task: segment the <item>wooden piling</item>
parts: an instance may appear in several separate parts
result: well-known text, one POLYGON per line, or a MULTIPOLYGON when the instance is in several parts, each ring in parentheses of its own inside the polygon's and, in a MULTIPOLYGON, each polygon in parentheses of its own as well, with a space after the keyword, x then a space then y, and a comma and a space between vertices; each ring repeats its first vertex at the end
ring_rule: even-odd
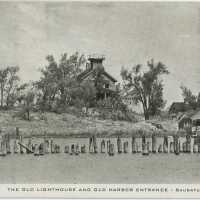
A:
POLYGON ((76 154, 75 153, 75 145, 73 143, 71 146, 71 151, 70 155, 76 154))
POLYGON ((135 137, 133 135, 132 137, 132 153, 136 153, 137 151, 137 150, 136 147, 137 149, 136 144, 135 137))
POLYGON ((15 139, 14 141, 13 150, 14 154, 20 153, 19 152, 19 148, 18 143, 15 139))
POLYGON ((39 146, 39 155, 44 155, 44 143, 41 143, 39 146))
POLYGON ((78 155, 79 155, 80 151, 79 150, 79 144, 76 144, 75 149, 75 154, 78 155))
POLYGON ((186 152, 189 153, 191 152, 191 136, 190 135, 186 135, 186 152))
POLYGON ((114 156, 114 144, 109 143, 111 144, 110 145, 109 150, 110 148, 109 154, 110 156, 114 156))
POLYGON ((98 153, 97 141, 96 140, 96 135, 94 135, 93 138, 93 143, 94 149, 94 153, 98 153))
POLYGON ((12 153, 11 152, 10 141, 10 136, 11 135, 7 134, 6 133, 5 138, 6 152, 8 154, 12 153))
POLYGON ((101 153, 105 153, 105 149, 106 145, 105 146, 105 142, 104 138, 101 142, 101 153))
POLYGON ((26 148, 26 153, 28 154, 32 152, 28 150, 29 149, 33 150, 32 149, 32 142, 30 138, 28 141, 27 147, 29 148, 27 149, 26 148))
POLYGON ((68 154, 69 152, 69 147, 70 146, 66 145, 64 150, 65 151, 63 152, 68 154))
POLYGON ((110 151, 110 143, 111 143, 109 139, 107 142, 107 152, 109 155, 110 151))
POLYGON ((149 155, 148 146, 148 144, 147 143, 143 143, 142 155, 149 155))
POLYGON ((89 137, 89 152, 92 153, 93 151, 93 137, 89 137))
POLYGON ((184 142, 182 145, 182 149, 183 153, 186 153, 187 151, 187 142, 184 142))
MULTIPOLYGON (((20 154, 23 154, 24 152, 22 146, 20 144, 20 154)), ((20 134, 19 138, 19 142, 22 143, 23 143, 23 138, 20 134)))
POLYGON ((199 145, 195 144, 193 146, 193 151, 194 153, 198 153, 198 146, 199 145))
POLYGON ((174 153, 174 142, 170 142, 170 153, 174 153))
POLYGON ((86 146, 84 145, 82 146, 81 147, 81 153, 86 153, 86 146))
POLYGON ((35 147, 34 156, 39 156, 40 155, 39 146, 38 144, 35 144, 35 147))
POLYGON ((123 145, 124 149, 124 153, 128 153, 128 141, 127 141, 126 142, 125 141, 123 145))
POLYGON ((163 151, 164 153, 168 153, 168 136, 164 136, 163 147, 163 151))
POLYGON ((158 148, 158 153, 162 153, 163 151, 163 145, 161 143, 158 148))
POLYGON ((177 155, 179 155, 179 140, 178 142, 179 137, 176 135, 174 135, 173 139, 174 137, 174 153, 177 155))
POLYGON ((53 139, 51 139, 50 144, 50 150, 52 154, 55 153, 55 149, 53 139))
POLYGON ((120 137, 118 135, 117 142, 117 149, 118 153, 122 153, 122 142, 120 137))
POLYGON ((156 153, 157 149, 156 148, 156 135, 154 134, 152 134, 152 153, 156 153))
POLYGON ((144 149, 145 148, 146 140, 145 135, 142 135, 142 153, 144 149))

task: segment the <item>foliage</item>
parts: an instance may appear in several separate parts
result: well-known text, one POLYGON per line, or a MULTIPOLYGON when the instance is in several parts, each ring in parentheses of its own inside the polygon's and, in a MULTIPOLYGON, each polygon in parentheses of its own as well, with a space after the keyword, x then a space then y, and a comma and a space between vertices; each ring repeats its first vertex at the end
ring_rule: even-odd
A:
POLYGON ((9 107, 13 106, 16 101, 17 97, 17 93, 16 95, 19 80, 20 80, 18 75, 19 69, 19 67, 17 66, 14 66, 10 67, 6 67, 5 69, 1 69, 0 72, 0 89, 1 103, 1 107, 5 107, 3 106, 9 107))
POLYGON ((143 107, 144 115, 146 120, 148 120, 150 115, 154 115, 160 111, 164 106, 165 105, 165 101, 163 99, 163 85, 162 80, 159 79, 161 75, 166 74, 170 73, 169 72, 164 64, 160 62, 156 63, 155 64, 152 58, 151 62, 147 62, 148 71, 141 71, 142 67, 142 65, 137 65, 134 67, 129 71, 126 69, 122 68, 121 73, 122 78, 123 80, 124 88, 131 91, 132 96, 135 103, 141 103, 143 107))
POLYGON ((52 102, 57 101, 57 105, 69 105, 72 99, 71 98, 71 92, 76 86, 77 88, 77 83, 76 79, 81 70, 81 65, 85 62, 85 58, 84 55, 79 56, 77 52, 72 55, 68 57, 66 53, 62 55, 61 54, 61 59, 57 63, 52 55, 50 55, 46 57, 48 64, 44 69, 41 69, 42 76, 39 81, 35 84, 37 88, 40 92, 40 95, 38 101, 41 109, 46 109, 50 110, 51 108, 52 102))
POLYGON ((104 75, 103 77, 104 67, 102 66, 98 66, 94 69, 93 73, 94 85, 96 89, 97 97, 97 99, 102 98, 104 98, 103 93, 104 95, 103 91, 105 90, 105 85, 107 82, 104 77, 104 75))
MULTIPOLYGON (((96 89, 93 82, 91 81, 83 81, 77 89, 78 90, 74 91, 73 98, 74 99, 77 101, 77 99, 82 100, 82 104, 87 108, 95 105, 96 97, 96 89)), ((76 103, 75 105, 77 105, 76 103)))
POLYGON ((192 109, 196 109, 197 105, 197 96, 194 95, 190 89, 184 86, 182 86, 180 87, 182 91, 182 95, 184 99, 184 102, 188 104, 192 109))
POLYGON ((22 84, 18 89, 18 100, 21 108, 18 114, 20 116, 24 119, 26 120, 30 120, 30 112, 33 111, 34 107, 35 106, 34 101, 36 94, 36 93, 32 84, 22 84))

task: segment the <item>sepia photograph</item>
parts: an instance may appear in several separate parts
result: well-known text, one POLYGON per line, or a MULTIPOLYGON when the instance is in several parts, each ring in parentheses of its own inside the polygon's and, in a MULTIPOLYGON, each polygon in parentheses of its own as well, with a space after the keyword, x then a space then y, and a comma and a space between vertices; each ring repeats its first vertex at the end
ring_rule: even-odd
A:
POLYGON ((109 1, 70 2, 42 1, 44 2, 0 1, 0 184, 200 184, 200 6, 200 2, 127 2, 109 1))

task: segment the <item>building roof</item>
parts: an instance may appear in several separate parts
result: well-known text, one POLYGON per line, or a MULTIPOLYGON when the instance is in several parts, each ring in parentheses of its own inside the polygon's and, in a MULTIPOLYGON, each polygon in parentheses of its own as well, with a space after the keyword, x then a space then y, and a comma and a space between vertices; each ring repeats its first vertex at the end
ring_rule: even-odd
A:
POLYGON ((200 120, 200 110, 198 111, 193 115, 191 117, 192 120, 200 120))
MULTIPOLYGON (((88 69, 87 69, 83 71, 83 72, 78 75, 78 79, 82 81, 83 80, 89 76, 90 74, 94 73, 94 69, 90 69, 92 68, 88 69)), ((116 82, 117 82, 117 80, 104 70, 102 73, 110 79, 111 81, 116 82)))
POLYGON ((189 109, 189 105, 188 105, 183 102, 173 102, 171 106, 170 107, 169 111, 170 113, 177 112, 183 112, 189 109))

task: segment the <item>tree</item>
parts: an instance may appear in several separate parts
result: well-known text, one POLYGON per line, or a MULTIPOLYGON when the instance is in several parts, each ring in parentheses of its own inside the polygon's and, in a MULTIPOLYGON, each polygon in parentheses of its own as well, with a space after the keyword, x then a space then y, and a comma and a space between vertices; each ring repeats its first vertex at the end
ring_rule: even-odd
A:
POLYGON ((96 101, 96 92, 97 92, 93 82, 89 80, 86 81, 84 81, 80 83, 79 87, 76 88, 72 91, 73 95, 72 93, 72 98, 74 99, 76 103, 81 101, 82 101, 83 105, 80 106, 84 106, 86 109, 86 113, 88 109, 88 108, 94 106, 96 101))
POLYGON ((197 98, 197 107, 200 108, 200 93, 199 91, 197 98))
POLYGON ((0 86, 1 100, 1 107, 3 107, 4 103, 4 95, 5 87, 7 80, 8 72, 8 68, 4 68, 6 69, 1 69, 0 72, 0 86))
POLYGON ((104 67, 102 66, 98 66, 94 69, 93 73, 94 85, 95 86, 97 95, 97 99, 102 99, 105 97, 103 96, 105 89, 105 85, 107 82, 104 77, 103 75, 104 71, 104 67))
POLYGON ((59 106, 60 105, 64 105, 68 104, 71 100, 71 91, 75 86, 77 83, 76 79, 81 70, 81 65, 85 62, 85 58, 84 55, 79 56, 78 52, 77 52, 72 55, 68 57, 68 56, 65 52, 62 56, 61 54, 61 59, 57 63, 52 55, 50 55, 46 57, 48 64, 45 68, 41 70, 42 75, 40 79, 36 84, 37 88, 41 91, 41 94, 40 101, 44 107, 51 108, 52 102, 54 102, 57 98, 59 106))
POLYGON ((16 102, 17 96, 16 92, 17 92, 18 83, 20 79, 18 75, 19 69, 19 67, 15 66, 13 67, 8 67, 8 79, 5 89, 6 105, 7 107, 12 106, 16 102))
POLYGON ((2 107, 6 104, 7 107, 14 104, 14 103, 16 99, 16 89, 18 85, 19 80, 18 71, 19 73, 19 68, 18 66, 14 66, 12 67, 6 67, 5 69, 1 69, 0 72, 0 90, 1 96, 1 107, 2 107))
POLYGON ((26 116, 25 114, 25 119, 30 120, 30 113, 34 106, 34 99, 35 95, 34 92, 30 91, 23 97, 23 106, 24 106, 23 108, 25 112, 26 116))
POLYGON ((30 120, 30 113, 33 109, 35 105, 34 102, 35 97, 36 95, 36 91, 35 93, 33 84, 29 84, 25 83, 27 84, 23 84, 17 89, 18 91, 18 95, 19 93, 18 100, 19 102, 21 107, 20 114, 24 119, 29 120, 30 120))
POLYGON ((133 69, 129 71, 126 69, 122 68, 121 73, 121 74, 123 81, 124 88, 132 92, 134 102, 137 104, 140 103, 142 104, 145 120, 149 119, 150 115, 154 115, 158 113, 164 106, 165 105, 165 101, 163 99, 163 83, 161 79, 160 80, 161 75, 168 74, 169 74, 169 72, 164 64, 160 62, 156 63, 154 63, 153 58, 152 60, 147 62, 147 69, 149 70, 144 71, 140 70, 142 69, 142 65, 137 65, 132 68, 133 69))
POLYGON ((192 109, 196 109, 197 105, 197 96, 194 95, 190 89, 184 86, 182 86, 180 87, 182 91, 182 95, 184 99, 184 102, 188 104, 192 109))

